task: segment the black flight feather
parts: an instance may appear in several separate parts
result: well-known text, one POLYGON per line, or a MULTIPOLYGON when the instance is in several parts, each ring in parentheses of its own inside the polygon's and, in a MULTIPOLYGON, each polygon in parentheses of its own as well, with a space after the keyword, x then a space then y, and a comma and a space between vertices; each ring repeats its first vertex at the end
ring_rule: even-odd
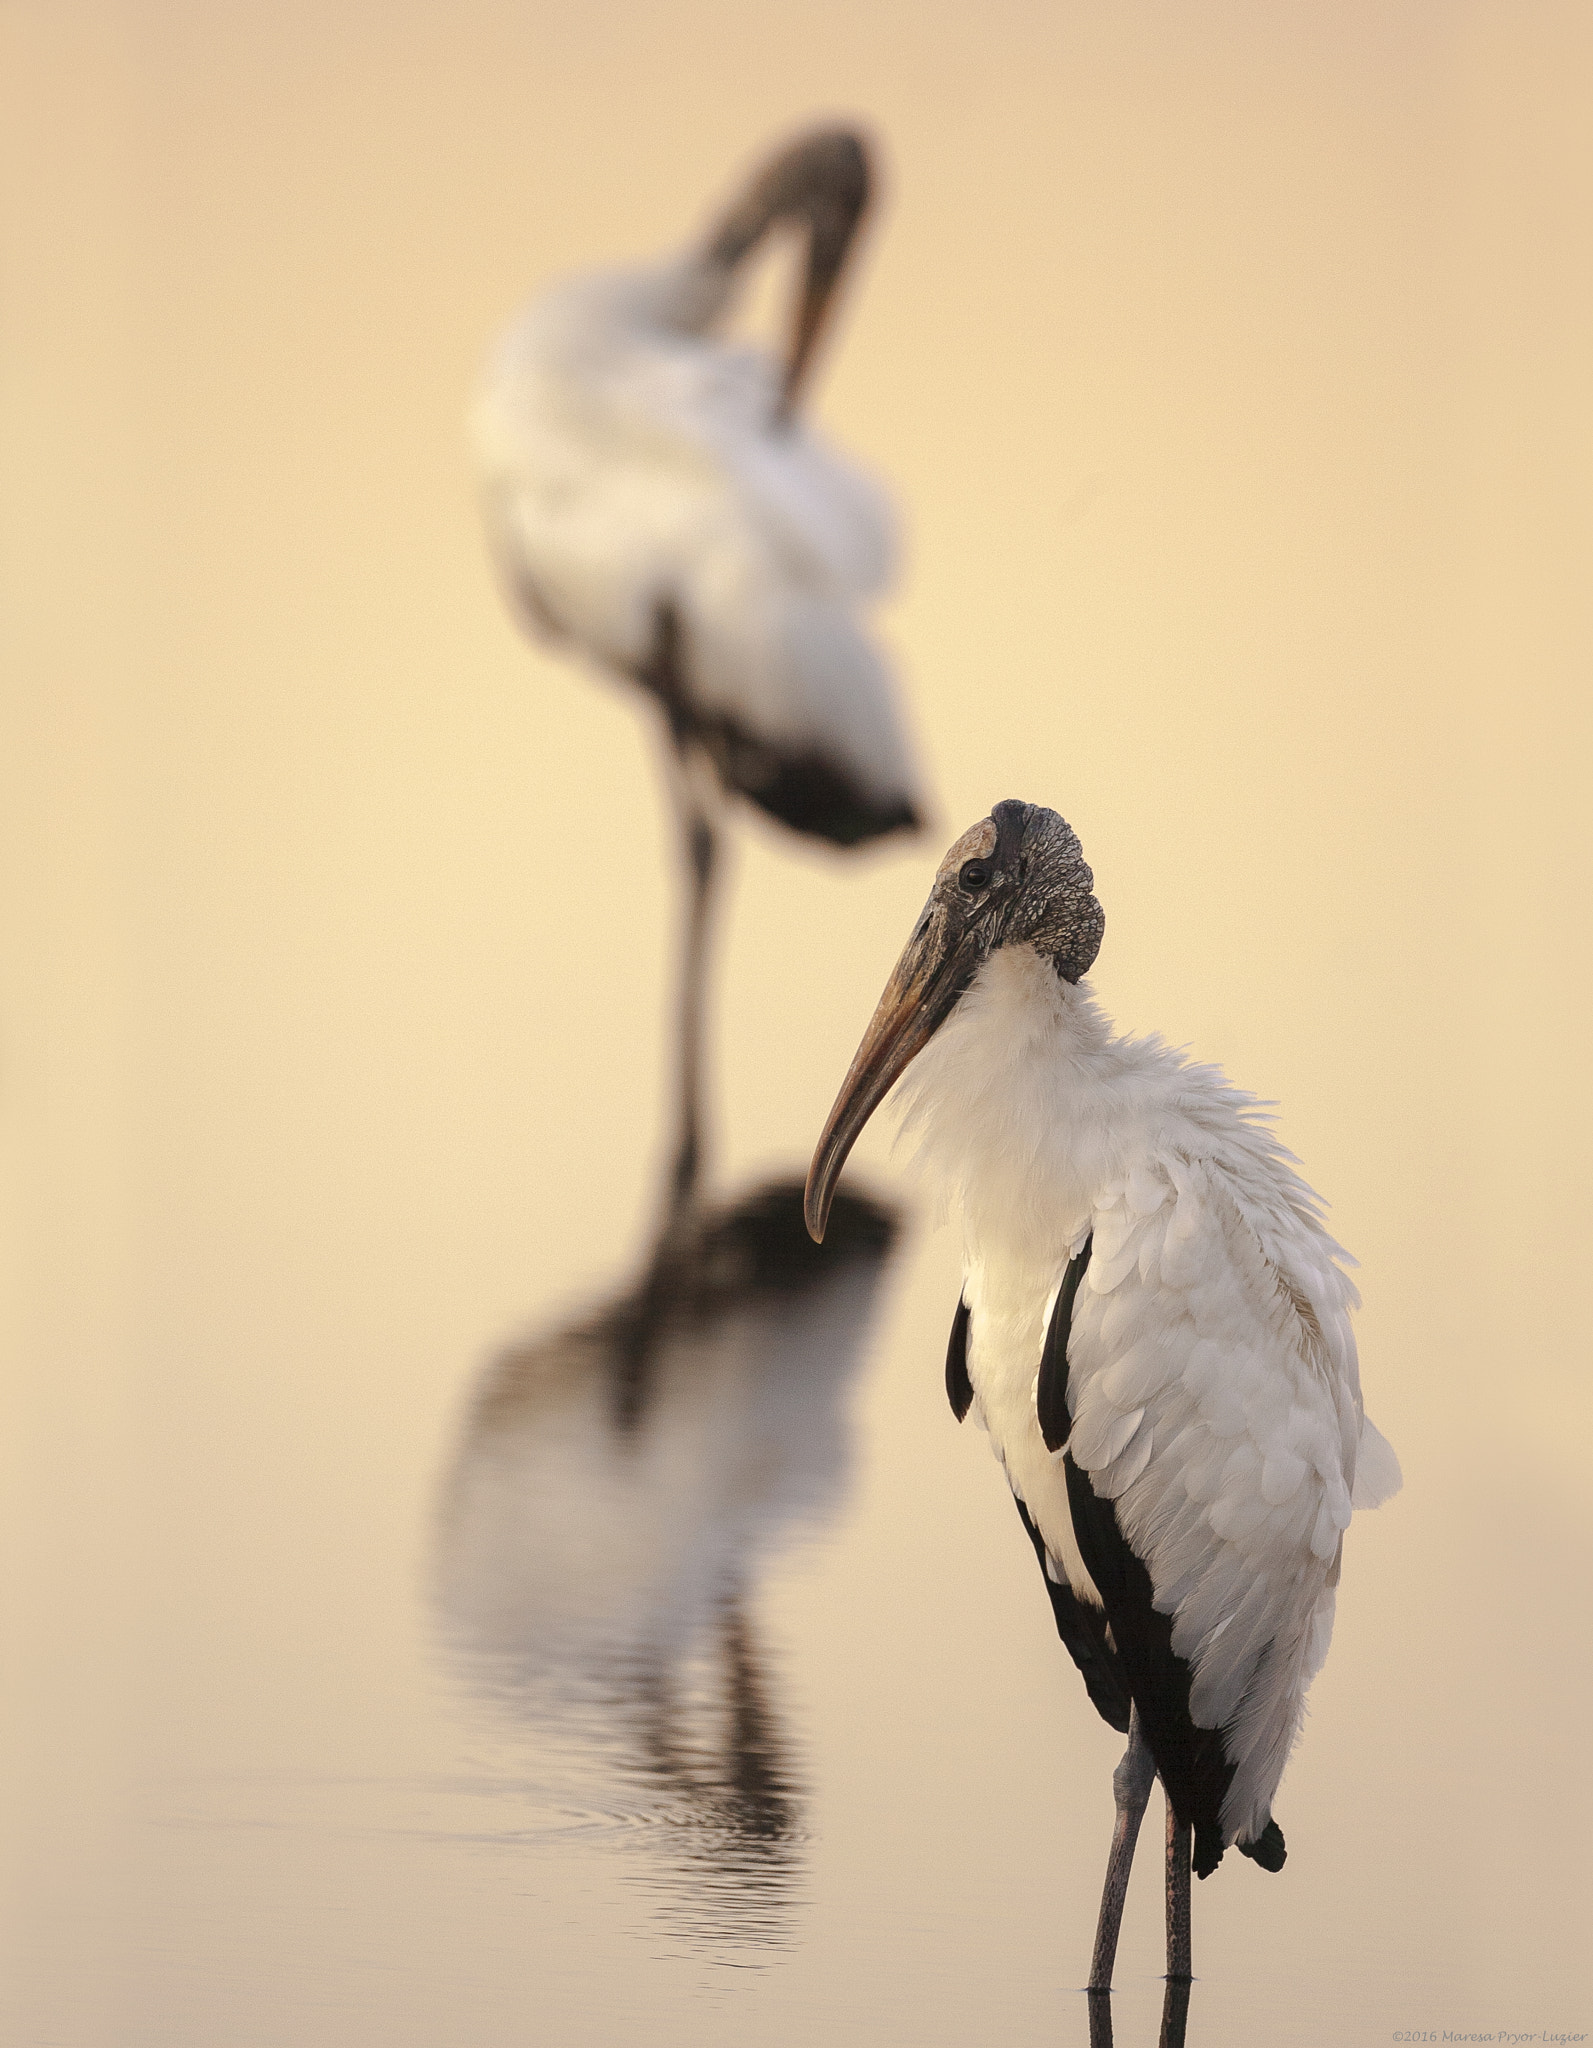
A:
POLYGON ((1105 1613, 1079 1600, 1066 1583, 1057 1583, 1048 1569, 1045 1543, 1023 1500, 1013 1497, 1038 1559, 1052 1606, 1058 1633, 1083 1678, 1090 1700, 1103 1719, 1119 1733, 1128 1734, 1131 1698, 1121 1664, 1108 1637, 1105 1613))
MULTIPOLYGON (((1087 1474, 1064 1452, 1063 1458, 1072 1523, 1084 1563, 1101 1597, 1119 1666, 1138 1713, 1159 1774, 1179 1820, 1194 1824, 1193 1862, 1197 1876, 1204 1877, 1217 1867, 1223 1853, 1220 1809, 1234 1773, 1217 1730, 1197 1727, 1189 1712, 1191 1669, 1171 1648, 1172 1618, 1156 1611, 1149 1571, 1122 1534, 1113 1502, 1098 1497, 1087 1474)), ((1068 1350, 1074 1299, 1090 1257, 1091 1239, 1068 1266, 1047 1333, 1037 1388, 1039 1423, 1048 1448, 1055 1451, 1065 1444, 1071 1429, 1068 1350)))
MULTIPOLYGON (((1131 1699, 1119 1662, 1108 1638, 1105 1613, 1078 1600, 1069 1585, 1055 1581, 1048 1569, 1045 1543, 1024 1501, 1013 1497, 1041 1568, 1060 1638, 1084 1679, 1088 1695, 1103 1719, 1120 1733, 1128 1733, 1131 1699)), ((948 1342, 946 1365, 946 1388, 952 1411, 960 1423, 965 1417, 974 1398, 966 1360, 971 1317, 967 1302, 960 1298, 948 1342)), ((1067 1291, 1070 1305, 1076 1287, 1076 1275, 1067 1291)))
POLYGON ((964 1420, 972 1404, 973 1394, 967 1363, 967 1346, 970 1312, 965 1300, 960 1298, 948 1341, 945 1370, 946 1391, 952 1411, 959 1424, 964 1420))
MULTIPOLYGON (((709 756, 725 789, 748 800, 793 831, 848 848, 900 831, 916 831, 922 821, 908 798, 865 787, 846 764, 816 745, 783 744, 757 735, 727 713, 707 711, 693 697, 684 623, 676 603, 665 597, 655 605, 653 643, 645 658, 631 670, 635 680, 660 701, 675 745, 682 750, 694 744, 709 756)), ((534 592, 526 601, 535 608, 534 592)))
POLYGON ((845 764, 819 747, 775 744, 756 735, 728 715, 695 715, 693 733, 713 760, 724 785, 794 831, 849 848, 898 831, 915 831, 921 822, 911 802, 899 794, 882 795, 864 786, 845 764))
POLYGON ((1235 1770, 1224 1754, 1220 1731, 1194 1725, 1189 1707, 1192 1674, 1188 1662, 1171 1650, 1172 1618, 1155 1610, 1150 1574, 1121 1533, 1113 1503, 1096 1495, 1088 1475, 1064 1452, 1064 1462, 1072 1520, 1084 1563, 1101 1596, 1128 1684, 1160 1777, 1180 1821, 1193 1823, 1195 1875, 1204 1877, 1217 1867, 1223 1853, 1220 1810, 1235 1770))
POLYGON ((1068 1381, 1067 1349, 1070 1335, 1072 1314, 1078 1286, 1089 1263, 1093 1241, 1092 1234, 1067 1266, 1046 1335, 1036 1389, 1037 1415, 1047 1449, 1054 1453, 1066 1442, 1072 1426, 1067 1397, 1068 1381))

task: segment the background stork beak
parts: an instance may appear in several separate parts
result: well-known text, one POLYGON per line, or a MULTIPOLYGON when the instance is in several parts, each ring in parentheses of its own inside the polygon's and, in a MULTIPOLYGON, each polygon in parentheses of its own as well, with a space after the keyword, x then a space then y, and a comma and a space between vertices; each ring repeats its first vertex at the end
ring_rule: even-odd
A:
POLYGON ((822 1242, 836 1183, 849 1152, 873 1112, 917 1053, 927 1044, 971 981, 986 951, 983 935, 975 928, 963 927, 932 901, 898 961, 850 1067, 815 1150, 806 1185, 804 1213, 810 1236, 822 1242))
POLYGON ((861 134, 845 127, 815 131, 788 145, 762 169, 718 225, 707 246, 708 260, 733 270, 778 221, 805 227, 808 237, 806 270, 794 313, 792 333, 776 413, 777 423, 790 419, 828 317, 858 229, 869 204, 872 180, 868 151, 861 134))
POLYGON ((833 309, 837 290, 861 217, 861 206, 849 213, 844 207, 828 201, 815 209, 811 224, 806 269, 796 309, 776 420, 782 423, 791 419, 819 341, 833 309))

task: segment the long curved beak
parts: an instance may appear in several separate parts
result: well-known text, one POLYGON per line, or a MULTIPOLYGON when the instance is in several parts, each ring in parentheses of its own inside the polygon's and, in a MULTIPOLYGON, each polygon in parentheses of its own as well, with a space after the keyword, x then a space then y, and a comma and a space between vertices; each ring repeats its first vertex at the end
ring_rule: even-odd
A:
POLYGON ((846 1158, 869 1118, 916 1055, 927 1044, 972 980, 987 950, 981 932, 952 919, 934 902, 926 909, 893 972, 850 1067, 815 1150, 806 1185, 804 1215, 812 1239, 822 1242, 836 1185, 846 1158))

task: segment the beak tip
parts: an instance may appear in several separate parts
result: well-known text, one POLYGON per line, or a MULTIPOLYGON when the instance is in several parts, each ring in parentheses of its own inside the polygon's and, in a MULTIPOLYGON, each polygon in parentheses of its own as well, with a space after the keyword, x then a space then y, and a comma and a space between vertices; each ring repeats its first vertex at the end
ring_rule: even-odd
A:
POLYGON ((804 1220, 810 1237, 817 1245, 823 1242, 830 1204, 827 1194, 810 1178, 805 1192, 804 1207, 804 1220))

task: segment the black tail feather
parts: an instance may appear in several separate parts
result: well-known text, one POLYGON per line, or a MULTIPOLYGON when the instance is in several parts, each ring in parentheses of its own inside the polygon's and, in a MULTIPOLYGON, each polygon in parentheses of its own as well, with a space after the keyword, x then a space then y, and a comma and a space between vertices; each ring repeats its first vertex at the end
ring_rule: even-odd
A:
POLYGON ((780 747, 755 737, 727 716, 697 718, 696 733, 710 754, 726 787, 751 802, 791 830, 847 849, 899 831, 916 832, 922 822, 912 802, 901 792, 883 794, 867 788, 845 764, 816 747, 780 747))
POLYGON ((1261 1834, 1252 1842, 1239 1842, 1235 1844, 1241 1853, 1269 1872, 1275 1872, 1281 1869, 1286 1859, 1287 1853, 1284 1837, 1276 1821, 1269 1819, 1261 1834))

